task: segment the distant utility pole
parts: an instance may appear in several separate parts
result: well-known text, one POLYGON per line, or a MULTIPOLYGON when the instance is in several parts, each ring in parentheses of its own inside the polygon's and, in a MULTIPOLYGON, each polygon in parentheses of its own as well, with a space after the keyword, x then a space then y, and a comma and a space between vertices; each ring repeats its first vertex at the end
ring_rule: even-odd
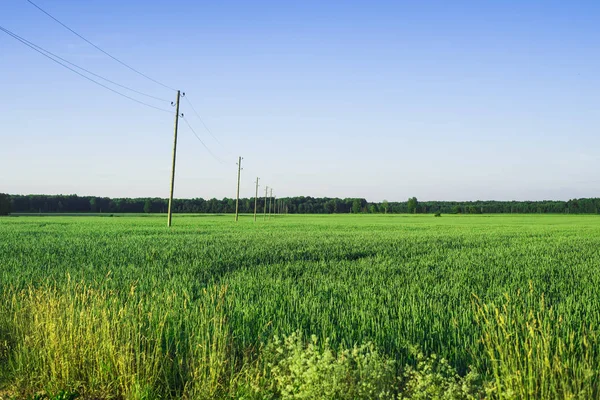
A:
POLYGON ((172 169, 170 185, 170 193, 168 205, 168 227, 171 227, 172 215, 172 206, 174 187, 175 170, 176 162, 177 135, 178 129, 179 109, 180 95, 180 91, 178 90, 175 104, 176 110, 175 116, 174 131, 174 140, 172 156, 172 169))
POLYGON ((265 186, 265 190, 264 205, 264 219, 262 220, 266 220, 267 206, 267 200, 268 186, 265 186))
POLYGON ((271 204, 272 204, 273 193, 273 189, 271 187, 270 191, 269 204, 269 220, 271 217, 271 212, 272 208, 271 204))
POLYGON ((254 222, 256 222, 257 216, 257 203, 258 193, 259 183, 259 179, 257 176, 256 181, 256 190, 255 199, 254 216, 254 222))
POLYGON ((237 185, 236 204, 235 219, 236 223, 238 221, 239 201, 239 193, 240 183, 241 167, 242 159, 244 159, 240 156, 237 164, 238 166, 237 185))

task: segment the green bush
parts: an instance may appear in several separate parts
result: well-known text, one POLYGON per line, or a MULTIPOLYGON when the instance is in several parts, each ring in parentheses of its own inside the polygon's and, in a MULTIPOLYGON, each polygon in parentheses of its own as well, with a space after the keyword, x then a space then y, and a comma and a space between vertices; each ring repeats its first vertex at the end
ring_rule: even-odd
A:
POLYGON ((484 386, 479 375, 472 370, 464 377, 460 377, 452 366, 443 358, 439 358, 434 354, 426 358, 421 351, 413 350, 417 362, 416 367, 407 367, 401 377, 401 387, 399 399, 407 399, 418 400, 435 399, 462 400, 479 399, 484 397, 483 390, 484 386))
POLYGON ((369 343, 349 349, 341 350, 336 354, 331 347, 328 340, 319 345, 316 336, 312 336, 309 342, 305 343, 300 332, 282 338, 276 337, 267 345, 262 353, 262 375, 254 387, 254 394, 260 398, 307 399, 392 399, 396 382, 394 362, 384 357, 376 351, 373 345, 369 343))
POLYGON ((485 389, 489 387, 477 373, 471 371, 464 377, 459 376, 455 369, 445 359, 432 355, 426 358, 421 351, 411 350, 416 360, 416 366, 405 366, 401 375, 397 376, 397 366, 395 362, 379 353, 371 343, 335 352, 326 339, 321 345, 313 334, 307 344, 299 332, 282 338, 274 337, 261 352, 252 369, 246 370, 245 378, 238 382, 237 398, 274 399, 409 399, 419 400, 432 399, 465 400, 485 398, 485 389))

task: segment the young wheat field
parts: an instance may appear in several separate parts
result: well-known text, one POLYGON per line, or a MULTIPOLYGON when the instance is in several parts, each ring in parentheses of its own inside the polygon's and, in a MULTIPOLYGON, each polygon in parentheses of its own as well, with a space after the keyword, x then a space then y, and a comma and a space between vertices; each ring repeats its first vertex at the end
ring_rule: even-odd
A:
POLYGON ((0 219, 0 398, 42 398, 41 394, 57 398, 123 399, 298 398, 310 399, 405 398, 597 398, 600 394, 600 216, 530 215, 461 216, 397 215, 277 216, 265 221, 244 215, 236 225, 232 216, 174 216, 172 229, 167 229, 165 216, 63 217, 17 217, 0 219))

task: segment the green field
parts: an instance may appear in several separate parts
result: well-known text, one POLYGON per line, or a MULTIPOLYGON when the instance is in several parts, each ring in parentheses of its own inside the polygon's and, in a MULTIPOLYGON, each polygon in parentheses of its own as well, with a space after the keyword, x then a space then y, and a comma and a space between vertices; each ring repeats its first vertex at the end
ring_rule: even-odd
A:
POLYGON ((434 216, 382 215, 282 216, 256 222, 244 215, 236 225, 232 216, 174 216, 174 226, 168 230, 165 217, 16 217, 0 219, 0 396, 20 398, 39 393, 78 393, 84 398, 395 398, 432 398, 445 392, 449 398, 597 398, 600 394, 600 325, 600 217, 555 215, 434 216))

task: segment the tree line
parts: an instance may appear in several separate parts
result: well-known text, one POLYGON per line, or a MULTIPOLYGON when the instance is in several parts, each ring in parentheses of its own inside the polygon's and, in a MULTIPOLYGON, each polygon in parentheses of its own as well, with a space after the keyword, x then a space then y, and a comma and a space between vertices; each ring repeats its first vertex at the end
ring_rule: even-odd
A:
MULTIPOLYGON (((293 214, 389 213, 393 214, 404 213, 480 214, 497 213, 551 213, 600 214, 600 198, 584 198, 565 201, 467 201, 463 202, 447 201, 419 201, 414 197, 402 202, 369 202, 362 198, 316 198, 308 196, 281 198, 282 212, 293 214)), ((167 211, 168 200, 161 198, 116 198, 69 195, 9 195, 0 193, 0 215, 11 213, 163 213, 167 211)), ((174 199, 173 210, 177 213, 235 213, 235 198, 211 199, 193 198, 195 199, 174 199)), ((240 213, 254 213, 254 198, 242 198, 240 202, 240 213)), ((259 214, 264 211, 264 198, 258 198, 259 214)))

